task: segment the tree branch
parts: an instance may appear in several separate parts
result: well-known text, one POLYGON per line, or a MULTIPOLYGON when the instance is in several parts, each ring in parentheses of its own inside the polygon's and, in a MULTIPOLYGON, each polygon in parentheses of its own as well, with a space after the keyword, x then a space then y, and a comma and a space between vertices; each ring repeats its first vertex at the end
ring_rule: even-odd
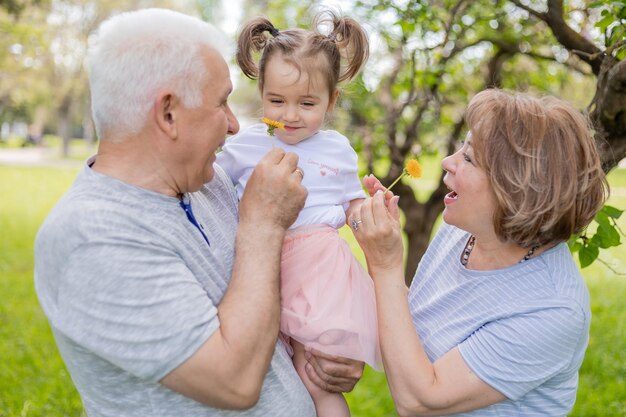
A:
POLYGON ((598 257, 599 258, 595 258, 608 269, 616 275, 622 276, 626 276, 626 273, 622 272, 619 271, 613 268, 613 266, 606 261, 598 257))
POLYGON ((444 46, 448 43, 450 33, 455 21, 457 14, 461 14, 467 7, 466 0, 459 0, 457 4, 456 4, 451 8, 450 13, 448 20, 445 24, 445 37, 441 45, 444 46))
MULTIPOLYGON (((407 99, 402 102, 399 109, 398 114, 402 115, 406 108, 410 105, 414 104, 417 96, 417 87, 415 77, 412 78, 411 83, 410 89, 407 95, 407 99)), ((413 51, 411 58, 411 69, 410 73, 414 74, 417 72, 416 51, 413 51)))
POLYGON ((563 0, 548 0, 547 4, 548 8, 547 12, 543 13, 537 11, 523 4, 518 0, 509 0, 516 6, 526 11, 532 15, 546 23, 559 43, 586 62, 591 66, 592 70, 595 75, 599 74, 602 61, 602 51, 591 42, 574 30, 565 22, 563 4, 563 0))
POLYGON ((543 21, 545 21, 546 17, 545 13, 542 13, 535 10, 523 4, 519 1, 515 0, 510 0, 515 6, 526 11, 530 14, 534 16, 543 21))

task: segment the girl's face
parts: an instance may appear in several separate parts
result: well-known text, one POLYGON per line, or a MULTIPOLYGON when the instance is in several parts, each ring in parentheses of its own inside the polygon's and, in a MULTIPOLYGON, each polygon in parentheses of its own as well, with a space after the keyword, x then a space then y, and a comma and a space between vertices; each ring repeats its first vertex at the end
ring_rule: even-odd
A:
POLYGON ((488 234, 494 234, 493 216, 496 208, 496 199, 492 188, 485 171, 481 167, 477 166, 474 157, 474 152, 471 142, 471 136, 469 132, 462 147, 455 153, 443 159, 442 167, 446 172, 444 183, 452 191, 444 197, 445 208, 443 214, 443 218, 446 223, 456 226, 475 235, 488 234))
POLYGON ((285 143, 294 145, 310 137, 319 131, 323 124, 326 113, 333 110, 338 94, 338 90, 330 97, 325 76, 319 71, 309 74, 304 71, 300 72, 291 64, 285 61, 280 55, 276 55, 266 63, 264 78, 264 89, 262 93, 263 116, 285 124, 285 129, 276 129, 275 134, 285 143))

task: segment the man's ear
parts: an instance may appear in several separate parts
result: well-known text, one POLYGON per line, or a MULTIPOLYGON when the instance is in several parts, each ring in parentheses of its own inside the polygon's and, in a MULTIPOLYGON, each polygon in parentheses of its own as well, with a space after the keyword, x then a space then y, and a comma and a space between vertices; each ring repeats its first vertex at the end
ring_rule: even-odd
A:
POLYGON ((337 89, 331 94, 328 106, 326 112, 328 113, 333 111, 336 104, 337 100, 339 96, 339 90, 337 89))
POLYGON ((180 103, 174 94, 170 90, 162 93, 155 99, 154 112, 157 125, 161 131, 162 131, 170 138, 175 139, 178 137, 177 126, 177 112, 180 107, 180 103))

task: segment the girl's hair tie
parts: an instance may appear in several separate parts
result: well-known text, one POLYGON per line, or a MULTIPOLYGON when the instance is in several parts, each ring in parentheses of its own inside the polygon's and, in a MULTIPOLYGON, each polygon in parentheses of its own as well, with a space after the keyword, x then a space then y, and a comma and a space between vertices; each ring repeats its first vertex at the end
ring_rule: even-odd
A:
POLYGON ((277 37, 279 34, 280 33, 279 30, 273 27, 269 30, 270 34, 274 37, 277 37))
POLYGON ((329 41, 334 42, 335 42, 336 38, 336 34, 334 33, 330 33, 327 37, 329 41))

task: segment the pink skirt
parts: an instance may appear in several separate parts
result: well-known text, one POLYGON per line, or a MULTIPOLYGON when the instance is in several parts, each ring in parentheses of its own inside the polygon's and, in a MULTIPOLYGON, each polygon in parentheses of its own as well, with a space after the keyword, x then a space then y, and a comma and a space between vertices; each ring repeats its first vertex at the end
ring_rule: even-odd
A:
POLYGON ((337 230, 327 225, 315 225, 301 227, 288 232, 283 245, 281 265, 281 333, 305 345, 333 355, 364 361, 377 370, 381 370, 381 358, 379 346, 374 288, 372 280, 354 257, 348 245, 339 235, 337 230))

